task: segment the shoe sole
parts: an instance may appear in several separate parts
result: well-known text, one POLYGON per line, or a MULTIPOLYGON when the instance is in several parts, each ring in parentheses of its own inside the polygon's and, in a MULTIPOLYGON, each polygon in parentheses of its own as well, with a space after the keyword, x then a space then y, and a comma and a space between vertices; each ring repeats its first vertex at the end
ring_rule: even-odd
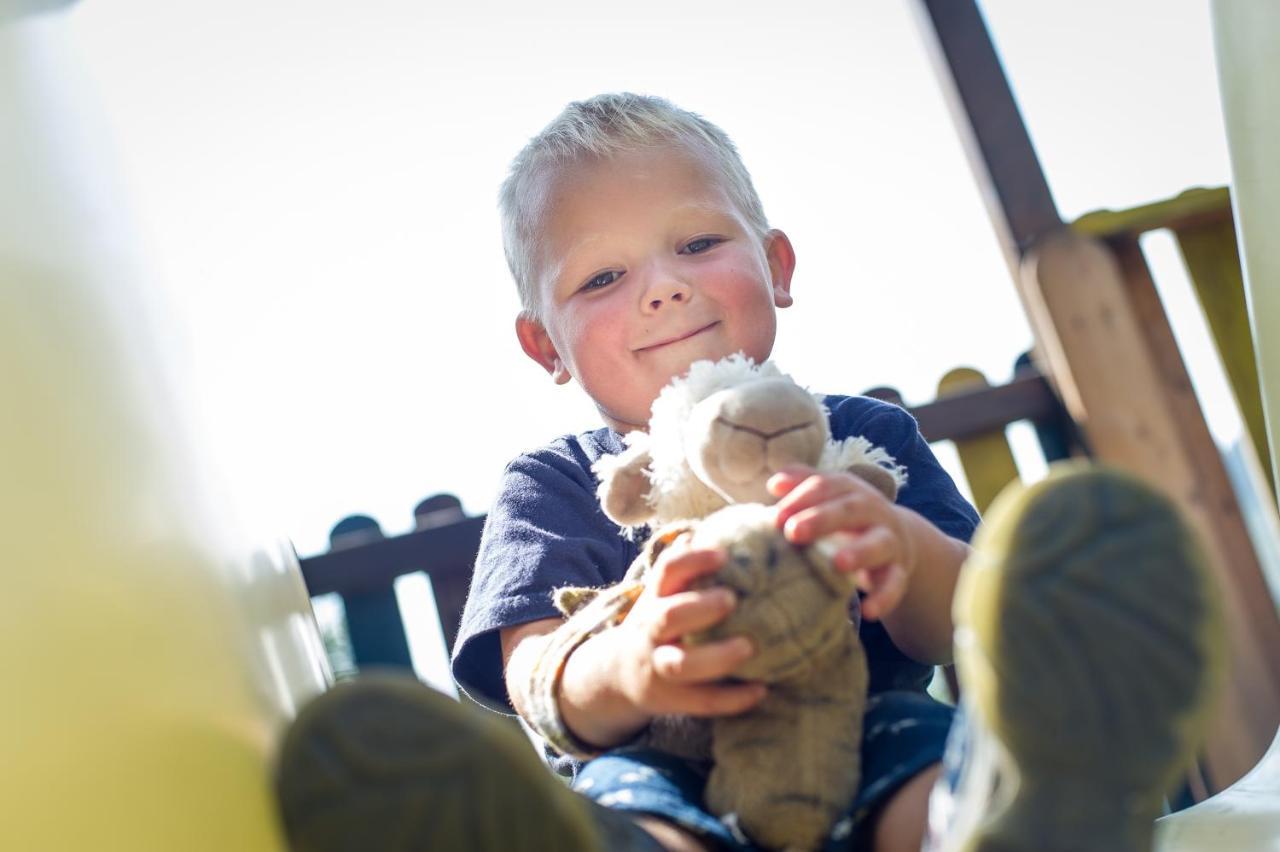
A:
POLYGON ((1068 464, 1054 469, 1045 480, 1002 496, 988 515, 956 590, 956 666, 979 727, 998 740, 999 804, 988 812, 966 848, 975 852, 1046 852, 1050 850, 1147 851, 1164 794, 1190 762, 1201 739, 1210 697, 1222 664, 1220 615, 1207 563, 1195 536, 1170 501, 1126 474, 1068 464))
POLYGON ((303 708, 282 741, 276 779, 285 833, 293 852, 369 852, 385 850, 474 850, 478 852, 564 850, 568 852, 593 852, 603 847, 587 806, 539 761, 526 737, 496 716, 460 704, 411 678, 388 675, 366 675, 338 684, 303 708))

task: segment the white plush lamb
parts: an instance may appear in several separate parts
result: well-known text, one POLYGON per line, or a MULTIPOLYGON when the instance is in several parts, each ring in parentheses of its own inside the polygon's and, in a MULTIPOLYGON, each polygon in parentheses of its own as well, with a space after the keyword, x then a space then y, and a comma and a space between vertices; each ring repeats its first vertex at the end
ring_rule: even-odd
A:
POLYGON ((906 475, 887 453, 858 437, 833 442, 821 399, 805 391, 769 362, 757 365, 739 355, 716 362, 698 362, 661 392, 653 406, 649 432, 629 433, 625 452, 597 463, 602 507, 608 516, 628 530, 648 524, 654 532, 622 582, 607 589, 561 589, 555 601, 568 618, 541 673, 542 685, 531 704, 545 711, 544 724, 534 724, 557 745, 571 751, 555 707, 556 680, 568 653, 592 634, 622 622, 663 547, 685 535, 692 545, 724 547, 729 557, 710 583, 732 588, 739 600, 730 616, 705 634, 687 636, 686 643, 746 635, 757 651, 734 675, 770 684, 766 699, 746 714, 707 721, 670 717, 656 720, 646 735, 648 744, 688 756, 708 757, 714 761, 706 792, 708 808, 722 816, 730 816, 756 842, 772 848, 816 849, 858 787, 861 720, 867 687, 867 665, 849 609, 857 591, 850 575, 835 571, 823 541, 805 548, 789 544, 777 529, 765 484, 772 474, 791 463, 854 472, 893 498, 906 475))

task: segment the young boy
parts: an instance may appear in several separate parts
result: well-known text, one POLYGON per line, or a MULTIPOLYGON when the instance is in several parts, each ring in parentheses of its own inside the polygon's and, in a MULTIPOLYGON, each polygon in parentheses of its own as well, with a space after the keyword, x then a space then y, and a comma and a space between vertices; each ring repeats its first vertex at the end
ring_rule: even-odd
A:
MULTIPOLYGON (((724 619, 734 600, 691 583, 721 565, 721 553, 668 547, 625 622, 576 646, 566 657, 548 640, 563 623, 551 604, 557 586, 601 586, 619 580, 640 548, 599 510, 591 467, 601 456, 622 451, 621 433, 644 428, 658 390, 696 361, 742 352, 759 361, 772 355, 776 309, 790 306, 795 255, 785 234, 769 228, 748 176, 725 134, 704 120, 656 98, 607 94, 569 107, 519 155, 501 194, 507 254, 525 306, 515 326, 523 349, 560 384, 576 378, 597 405, 606 428, 566 437, 511 462, 487 524, 453 658, 454 676, 471 696, 501 710, 521 708, 534 662, 561 666, 557 720, 533 719, 565 752, 554 761, 577 793, 556 782, 517 732, 412 680, 364 676, 324 693, 300 712, 281 748, 276 779, 285 831, 295 852, 365 849, 567 850, 754 848, 702 805, 706 768, 628 744, 656 715, 674 713, 710 716, 743 712, 762 698, 760 686, 724 681, 754 650, 737 639, 686 649, 678 637, 724 619)), ((923 693, 933 665, 950 657, 952 592, 977 519, 902 410, 864 397, 826 397, 833 437, 860 434, 889 451, 910 476, 895 505, 854 478, 791 467, 769 480, 783 534, 798 544, 835 532, 847 537, 835 563, 863 586, 861 635, 872 674, 862 740, 862 785, 825 848, 918 851, 929 810, 930 850, 1147 850, 1164 791, 1195 749, 1219 661, 1220 627, 1206 565, 1190 529, 1168 500, 1130 477, 1088 468, 1063 467, 994 506, 956 596, 955 645, 969 713, 950 740, 947 782, 927 801, 953 714, 923 693)))
MULTIPOLYGON (((650 406, 661 388, 695 362, 741 352, 760 362, 772 354, 778 309, 790 306, 795 253, 786 235, 768 224, 749 177, 728 137, 709 122, 659 99, 622 94, 572 104, 519 154, 501 194, 506 252, 524 304, 515 326, 523 350, 559 384, 575 378, 596 404, 606 428, 560 439, 511 463, 486 528, 453 660, 455 677, 471 696, 499 708, 516 705, 548 637, 562 622, 552 605, 552 589, 568 585, 598 586, 620 580, 639 548, 599 511, 591 465, 604 454, 622 451, 621 434, 646 427, 650 406)), ((859 434, 884 447, 908 470, 909 482, 896 506, 853 476, 792 469, 777 472, 768 486, 778 498, 778 523, 788 539, 800 545, 837 530, 853 534, 835 560, 841 570, 857 572, 864 590, 862 635, 871 669, 861 791, 838 830, 875 849, 919 849, 927 800, 950 721, 950 711, 923 693, 934 664, 949 660, 952 628, 949 611, 956 576, 978 518, 934 459, 909 414, 868 398, 828 397, 833 438, 859 434)), ((690 581, 719 567, 722 553, 676 549, 661 560, 652 583, 621 627, 584 642, 566 660, 558 702, 562 721, 583 756, 622 747, 659 714, 723 715, 744 712, 764 696, 761 685, 722 682, 753 650, 740 638, 686 650, 677 637, 723 619, 733 602, 723 591, 689 591, 690 581)), ((698 849, 737 842, 729 828, 701 809, 699 767, 673 766, 664 756, 623 752, 582 766, 570 758, 557 761, 584 794, 636 816, 668 849, 698 849), (645 766, 677 779, 680 795, 617 786, 645 766)))

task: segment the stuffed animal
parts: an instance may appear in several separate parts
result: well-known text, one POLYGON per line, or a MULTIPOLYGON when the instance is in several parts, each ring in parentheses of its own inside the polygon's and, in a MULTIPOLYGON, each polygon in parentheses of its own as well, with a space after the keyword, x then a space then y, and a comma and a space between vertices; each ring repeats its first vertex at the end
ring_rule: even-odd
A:
POLYGON ((561 589, 556 603, 569 618, 596 631, 621 622, 663 548, 683 536, 694 546, 720 546, 728 552, 726 563, 708 583, 732 588, 739 600, 729 617, 710 631, 684 639, 691 643, 743 635, 752 639, 757 652, 734 676, 768 683, 767 698, 746 714, 701 721, 682 717, 657 719, 645 735, 648 745, 713 761, 706 793, 708 807, 764 846, 780 849, 817 849, 853 796, 858 783, 861 720, 866 697, 867 667, 850 609, 856 610, 856 589, 851 576, 833 569, 830 541, 799 548, 788 543, 776 528, 765 483, 774 472, 791 463, 856 473, 893 499, 906 476, 887 453, 858 437, 833 442, 823 404, 768 362, 757 365, 740 355, 717 362, 700 362, 662 391, 653 406, 649 432, 625 435, 626 451, 597 463, 602 507, 608 516, 627 529, 647 524, 655 531, 622 582, 608 589, 561 589))

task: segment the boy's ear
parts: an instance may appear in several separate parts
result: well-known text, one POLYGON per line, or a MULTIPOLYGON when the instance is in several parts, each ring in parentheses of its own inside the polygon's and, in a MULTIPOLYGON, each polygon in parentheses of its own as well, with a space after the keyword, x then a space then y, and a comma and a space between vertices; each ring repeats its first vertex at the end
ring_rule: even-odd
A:
POLYGON ((796 262, 794 249, 787 235, 780 230, 774 229, 765 236, 765 251, 770 270, 773 293, 776 307, 783 308, 790 306, 793 302, 793 298, 789 292, 796 262))
POLYGON ((543 324, 526 312, 521 312, 516 319, 516 333, 524 352, 547 371, 558 385, 567 383, 572 377, 558 353, 543 324))

